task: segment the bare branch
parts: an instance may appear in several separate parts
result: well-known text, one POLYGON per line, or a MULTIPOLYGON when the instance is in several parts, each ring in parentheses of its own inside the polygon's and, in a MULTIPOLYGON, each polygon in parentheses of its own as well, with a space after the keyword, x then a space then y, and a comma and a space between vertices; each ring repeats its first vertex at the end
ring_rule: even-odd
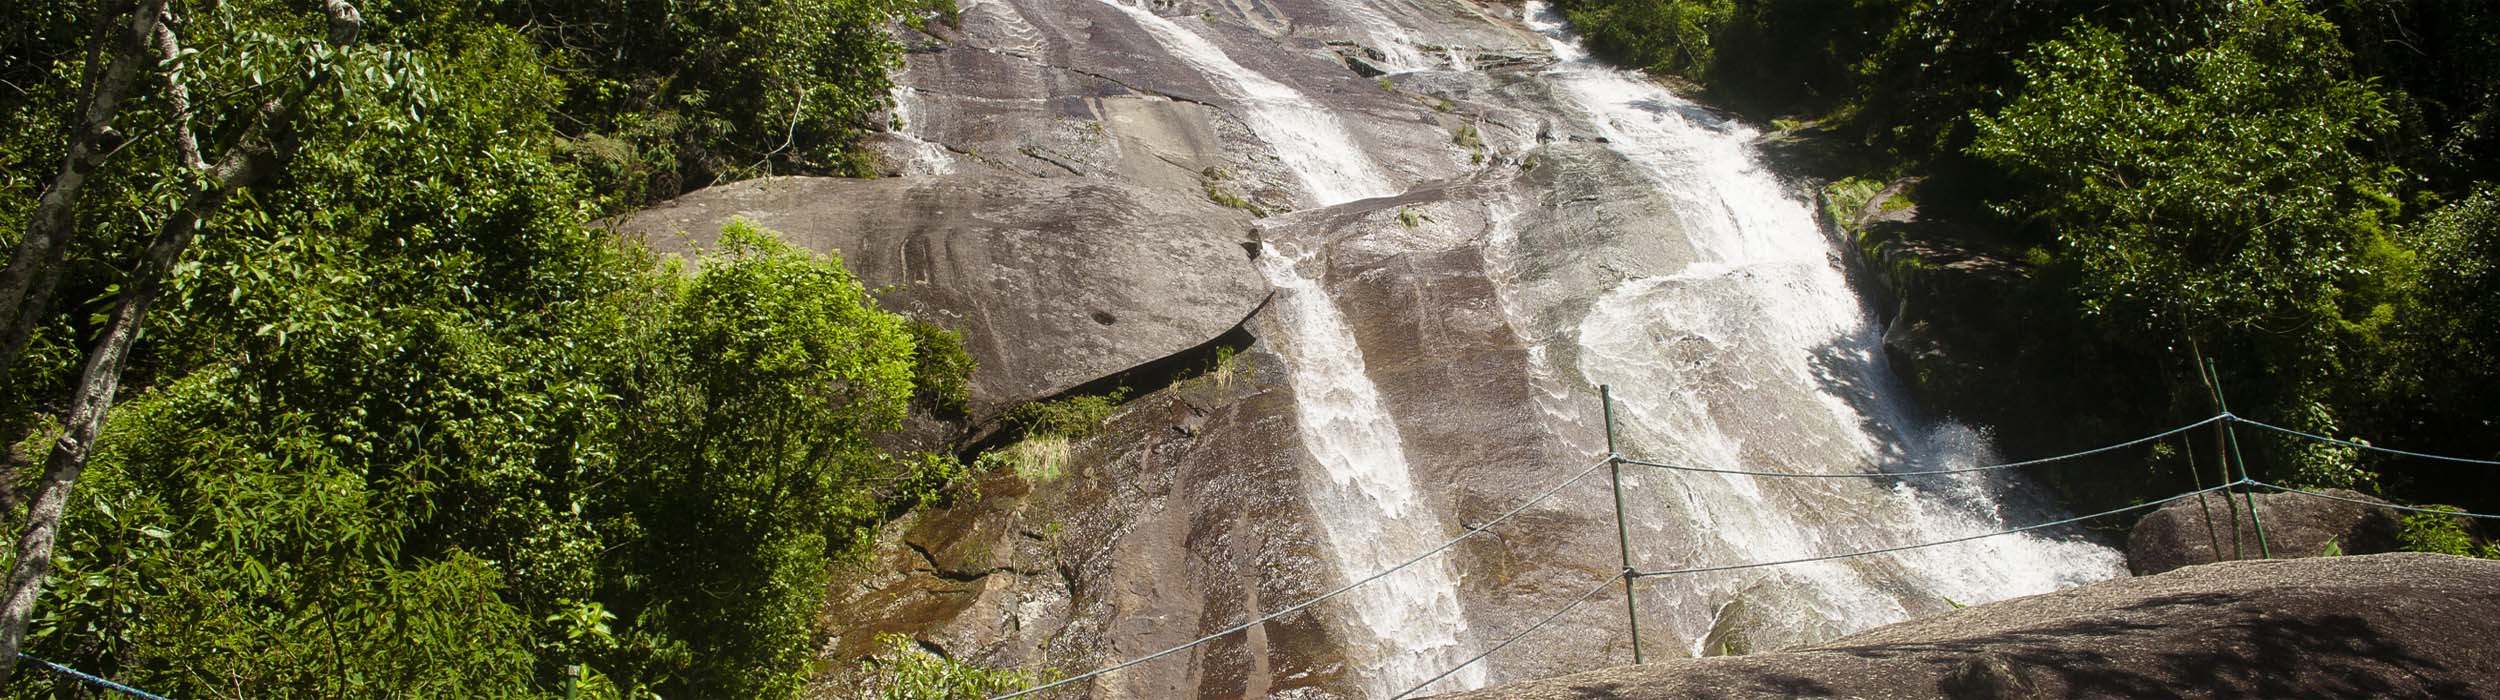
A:
POLYGON ((173 138, 179 160, 185 167, 195 170, 205 170, 208 166, 201 155, 191 124, 193 115, 187 84, 178 66, 182 56, 179 42, 168 15, 156 28, 156 43, 161 61, 167 68, 163 77, 173 121, 174 134, 173 138))
POLYGON ((362 21, 360 12, 351 4, 345 0, 324 0, 323 9, 329 18, 328 42, 339 47, 355 43, 361 28, 362 21))

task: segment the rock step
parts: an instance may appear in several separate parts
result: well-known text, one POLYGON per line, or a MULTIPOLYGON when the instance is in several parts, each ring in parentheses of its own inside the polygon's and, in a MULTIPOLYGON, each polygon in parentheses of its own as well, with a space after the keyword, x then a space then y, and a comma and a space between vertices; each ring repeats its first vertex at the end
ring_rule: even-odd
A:
MULTIPOLYGON (((1879 628, 1797 651, 1624 666, 1440 697, 1450 700, 1643 700, 1813 698, 2004 700, 2044 698, 2491 698, 2500 693, 2500 615, 2500 562, 2418 553, 2218 563, 1994 603, 1879 628)), ((1570 635, 1548 633, 1559 644, 1570 635)))

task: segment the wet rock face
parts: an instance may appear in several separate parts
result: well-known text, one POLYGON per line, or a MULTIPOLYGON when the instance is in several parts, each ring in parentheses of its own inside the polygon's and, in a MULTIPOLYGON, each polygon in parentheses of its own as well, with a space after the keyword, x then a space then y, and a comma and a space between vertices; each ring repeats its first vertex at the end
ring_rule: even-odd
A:
MULTIPOLYGON (((1395 434, 1412 496, 1368 503, 1436 542, 1467 532, 1577 474, 1548 499, 1447 551, 1442 603, 1467 624, 1434 654, 1463 659, 1616 576, 1624 564, 1600 458, 1608 445, 1592 366, 1674 352, 1657 385, 1615 389, 1661 397, 1707 393, 1712 402, 1652 445, 1729 426, 1742 455, 1794 469, 1847 469, 1887 457, 1848 451, 1863 422, 1835 417, 1874 403, 1862 362, 1844 356, 1813 367, 1776 366, 1776 283, 1805 289, 1831 261, 1819 246, 1764 266, 1697 243, 1684 212, 1714 203, 1720 220, 1756 199, 1688 187, 1702 158, 1741 178, 1759 174, 1733 158, 1743 126, 1693 118, 1704 109, 1630 82, 1564 85, 1553 49, 1507 3, 1469 0, 1361 1, 974 0, 961 3, 961 24, 903 36, 910 49, 891 131, 877 138, 887 179, 775 179, 702 191, 634 217, 625 225, 667 251, 700 250, 729 216, 745 216, 844 261, 893 306, 964 332, 980 368, 973 378, 975 419, 1033 400, 1127 382, 1132 397, 1099 433, 1071 441, 1057 474, 990 471, 975 494, 890 526, 872 563, 839 575, 818 695, 833 695, 878 633, 898 633, 971 663, 1079 672, 1166 649, 1347 584, 1341 514, 1345 459, 1318 456, 1308 433, 1368 424, 1306 406, 1305 398, 1364 393, 1294 378, 1310 319, 1275 297, 1316 287, 1328 298, 1395 434), (1334 191, 1309 167, 1314 143, 1344 143, 1380 181, 1334 191), (1228 374, 1166 371, 1219 337, 1251 335, 1228 374), (1694 291, 1694 302, 1600 310, 1601 301, 1629 288, 1694 291), (1625 128, 1687 138, 1719 150, 1624 142, 1625 128), (1290 256, 1292 281, 1263 277, 1260 255, 1290 256), (1623 329, 1623 343, 1600 348, 1585 339, 1623 329), (1733 296, 1738 309, 1697 308, 1733 296), (1683 327, 1644 317, 1689 315, 1683 327)), ((1947 607, 1907 562, 1836 565, 1815 576, 1746 572, 1644 586, 1638 594, 1651 655, 1769 650, 1864 627, 1800 588, 1866 584, 1844 602, 1885 618, 1947 607)), ((1108 698, 1379 698, 1379 638, 1347 597, 1083 684, 1072 696, 1108 698)), ((1940 484, 1765 485, 1760 503, 1715 502, 1679 476, 1646 472, 1628 478, 1634 565, 1650 568, 1727 563, 1768 554, 1730 545, 1729 531, 1764 531, 1819 552, 1862 544, 1845 533, 1879 533, 1876 544, 1906 543, 1899 504, 1940 484), (1757 528, 1744 510, 1813 513, 1822 507, 1858 519, 1829 534, 1811 516, 1757 528)), ((1569 642, 1515 646, 1481 666, 1491 681, 1551 676, 1630 656, 1619 605, 1582 605, 1561 616, 1569 642)), ((1980 667, 1969 682, 1987 686, 2004 674, 1980 667)))
POLYGON ((1193 197, 1097 178, 1028 178, 989 175, 928 179, 772 178, 707 189, 635 215, 622 225, 664 251, 685 252, 708 247, 729 218, 743 216, 807 248, 841 253, 846 265, 870 287, 890 287, 880 298, 890 307, 960 332, 980 365, 973 376, 972 414, 982 417, 1189 348, 1232 328, 1264 299, 1267 291, 1247 264, 1239 242, 1248 236, 1249 216, 1193 197))
POLYGON ((1629 666, 1444 696, 1449 700, 1734 700, 1810 698, 1949 698, 1955 700, 2067 698, 2490 698, 2500 691, 2500 618, 2475 613, 2500 605, 2500 562, 2410 553, 2212 564, 1973 607, 1946 615, 1883 627, 1808 649, 1740 657, 1718 657, 1629 666))
MULTIPOLYGON (((2205 499, 2187 499, 2169 504, 2141 518, 2131 530, 2127 547, 2130 569, 2137 575, 2153 575, 2182 567, 2261 555, 2257 523, 2262 523, 2266 544, 2276 558, 2316 557, 2325 552, 2331 542, 2344 554, 2369 554, 2398 551, 2401 521, 2391 509, 2287 493, 2267 493, 2255 495, 2256 520, 2250 520, 2243 497, 2217 494, 2205 499)), ((2354 491, 2336 489, 2325 492, 2343 498, 2372 503, 2386 502, 2354 491)))

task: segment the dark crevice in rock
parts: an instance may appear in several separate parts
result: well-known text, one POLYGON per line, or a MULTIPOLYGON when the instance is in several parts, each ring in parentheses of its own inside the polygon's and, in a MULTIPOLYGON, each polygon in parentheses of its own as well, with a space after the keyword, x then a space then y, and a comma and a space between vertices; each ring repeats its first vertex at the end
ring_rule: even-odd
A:
MULTIPOLYGON (((1106 395, 1125 389, 1130 397, 1149 394, 1198 375, 1213 365, 1219 353, 1229 350, 1236 353, 1246 350, 1257 338, 1248 328, 1249 322, 1272 303, 1274 297, 1271 293, 1227 331, 1198 345, 1076 385, 1052 395, 1036 398, 1035 402, 1055 401, 1084 396, 1106 395)), ((1000 448, 1021 437, 1001 416, 977 427, 958 453, 959 458, 969 462, 986 452, 1000 448)))
POLYGON ((1027 577, 1039 577, 1039 573, 1008 566, 991 567, 976 572, 949 568, 939 563, 933 553, 920 543, 905 540, 903 543, 923 560, 931 575, 941 580, 956 583, 976 583, 992 575, 1003 573, 1027 577))
POLYGON ((1081 177, 1087 175, 1073 164, 1063 159, 1059 158, 1036 146, 1027 145, 1019 148, 1020 153, 1025 156, 1056 167, 1073 175, 1081 177))
POLYGON ((1069 73, 1105 82, 1139 94, 1154 96, 1174 101, 1200 105, 1220 111, 1224 110, 1224 106, 1202 99, 1138 86, 1117 77, 1094 71, 1051 63, 1038 57, 1017 52, 981 47, 974 47, 982 51, 1023 61, 1040 67, 1069 73))

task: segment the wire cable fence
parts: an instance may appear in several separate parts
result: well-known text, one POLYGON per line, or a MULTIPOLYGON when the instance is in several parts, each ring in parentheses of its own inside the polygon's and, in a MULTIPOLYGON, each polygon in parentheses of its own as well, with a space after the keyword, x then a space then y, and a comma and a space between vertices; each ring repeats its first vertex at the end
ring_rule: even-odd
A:
POLYGON ((1622 572, 1609 577, 1541 618, 1537 621, 1508 636, 1484 651, 1451 667, 1428 679, 1394 695, 1390 700, 1402 700, 1441 680, 1491 656, 1523 638, 1549 625, 1561 616, 1609 588, 1618 581, 1626 580, 1629 572, 1622 572))
POLYGON ((2489 466, 2500 466, 2500 460, 2479 459, 2412 451, 2383 447, 2360 441, 2340 439, 2270 424, 2233 415, 2225 414, 2228 419, 2234 422, 2299 438, 2380 453, 2438 461, 2489 466))
POLYGON ((1621 458, 1623 463, 1677 471, 1769 477, 1812 478, 1876 478, 1973 473, 2033 466, 2075 459, 2132 447, 2164 439, 2195 429, 2230 419, 2229 414, 2219 414, 2208 418, 2135 439, 2080 451, 2048 457, 1996 464, 1962 468, 1908 471, 1838 472, 1780 472, 1697 467, 1631 458, 1621 458))
MULTIPOLYGON (((1678 471, 1783 478, 1883 478, 1987 472, 2061 462, 2139 446, 2217 424, 2244 424, 2296 437, 2396 455, 2461 463, 2500 466, 2500 460, 2485 460, 2393 449, 2294 430, 2237 416, 2226 412, 2138 438, 2060 455, 1964 468, 1904 471, 1841 472, 1784 472, 1696 467, 1628 457, 1615 452, 1482 524, 1470 526, 1461 535, 1392 567, 1305 600, 1169 648, 1042 685, 993 697, 988 700, 1009 700, 1067 686, 1183 652, 1312 607, 1430 559, 1544 501, 1606 467, 1626 464, 1678 471)), ((1391 697, 1402 700, 1500 652, 1550 624, 1621 581, 1629 598, 1634 584, 1643 579, 1803 564, 1901 552, 2052 528, 2152 508, 2245 486, 2398 510, 2500 520, 2500 515, 2434 509, 2358 500, 2250 479, 2243 465, 2240 479, 2159 499, 2093 513, 1995 531, 1911 544, 1783 560, 1644 571, 1627 565, 1621 571, 1568 600, 1534 622, 1506 636, 1483 651, 1391 697)), ((1607 425, 1610 449, 1614 438, 1610 404, 1607 425)))
POLYGON ((2500 520, 2500 515, 2479 513, 2457 510, 2447 510, 2409 506, 2391 503, 2370 501, 2337 496, 2331 494, 2259 481, 2249 480, 2249 484, 2279 492, 2381 508, 2430 514, 2447 515, 2477 519, 2500 520))
POLYGON ((1964 542, 2061 526, 2132 511, 2158 507, 2189 498, 2225 490, 2233 486, 2256 483, 2247 479, 2160 499, 2086 515, 1985 533, 1920 543, 1835 554, 1775 561, 1651 571, 1632 571, 1631 576, 1636 579, 1726 571, 1817 562, 1891 553, 1964 542))

